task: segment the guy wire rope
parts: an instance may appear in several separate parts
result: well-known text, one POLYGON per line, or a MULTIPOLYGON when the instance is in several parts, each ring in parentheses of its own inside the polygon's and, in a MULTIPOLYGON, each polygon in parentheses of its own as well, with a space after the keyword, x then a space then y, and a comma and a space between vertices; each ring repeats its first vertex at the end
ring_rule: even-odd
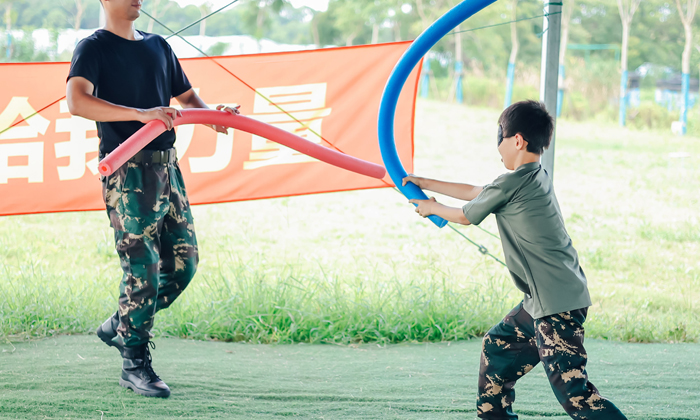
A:
MULTIPOLYGON (((489 25, 458 31, 453 31, 449 33, 451 34, 464 33, 469 32, 501 26, 519 22, 529 20, 535 19, 543 17, 548 17, 552 15, 560 14, 563 12, 556 12, 554 13, 548 13, 531 17, 521 18, 505 22, 489 25)), ((556 5, 558 3, 549 3, 556 5)), ((540 36, 543 32, 537 35, 540 36)))
POLYGON ((211 16, 216 14, 222 11, 237 2, 239 0, 234 0, 222 7, 197 20, 164 38, 167 40, 174 36, 175 36, 197 24, 205 20, 211 16))

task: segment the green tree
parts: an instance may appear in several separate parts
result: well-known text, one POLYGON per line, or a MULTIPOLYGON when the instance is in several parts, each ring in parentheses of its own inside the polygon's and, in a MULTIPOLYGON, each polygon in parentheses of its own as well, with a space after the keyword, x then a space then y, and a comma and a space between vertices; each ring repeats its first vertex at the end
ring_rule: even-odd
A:
POLYGON ((572 15, 576 7, 576 0, 564 0, 563 2, 561 22, 561 43, 559 59, 560 61, 560 66, 564 66, 566 62, 566 56, 567 46, 569 39, 569 31, 572 15))
POLYGON ((676 0, 675 3, 684 28, 685 36, 685 44, 682 56, 682 95, 683 101, 681 114, 682 130, 682 134, 686 134, 687 128, 687 115, 689 108, 689 92, 690 70, 690 61, 692 50, 693 35, 692 32, 692 25, 698 6, 699 0, 687 0, 684 8, 680 0, 676 0))
POLYGON ((0 0, 0 5, 4 11, 5 34, 6 38, 5 47, 4 46, 5 54, 5 58, 8 62, 12 57, 13 43, 12 31, 13 19, 13 7, 12 9, 13 2, 10 0, 0 0))
POLYGON ((506 93, 504 103, 504 108, 510 106, 512 99, 512 92, 514 80, 514 74, 519 45, 517 30, 517 23, 515 22, 517 18, 517 8, 518 0, 511 0, 509 4, 511 21, 510 25, 511 39, 511 51, 508 63, 506 86, 506 93))
POLYGON ((329 10, 335 17, 334 22, 344 40, 344 44, 347 46, 353 45, 354 41, 365 29, 366 22, 365 7, 359 2, 355 2, 343 0, 331 0, 329 3, 329 10))
POLYGON ((642 0, 617 0, 620 18, 622 23, 621 69, 620 105, 619 120, 620 126, 626 126, 626 109, 628 97, 627 95, 628 75, 628 58, 627 60, 630 27, 635 13, 641 1, 642 0))
POLYGON ((251 35, 259 40, 263 38, 265 31, 271 23, 274 15, 278 15, 282 9, 288 5, 288 0, 250 0, 246 2, 244 7, 246 12, 244 16, 244 23, 251 35))
POLYGON ((329 4, 329 8, 324 12, 317 12, 314 16, 318 30, 318 33, 320 45, 338 45, 338 40, 342 38, 342 35, 336 23, 336 17, 329 4))
POLYGON ((163 16, 174 3, 168 0, 153 0, 149 3, 148 10, 149 14, 154 18, 149 20, 148 25, 145 32, 152 33, 154 28, 155 23, 155 19, 158 19, 162 14, 163 16))
MULTIPOLYGON (((198 8, 191 4, 181 7, 175 2, 170 0, 163 0, 157 4, 156 13, 152 13, 155 1, 145 3, 144 10, 153 16, 164 25, 173 31, 178 31, 186 26, 199 19, 201 14, 198 8)), ((156 22, 144 15, 136 21, 136 25, 137 29, 158 34, 165 36, 171 35, 171 32, 166 29, 156 22)), ((196 25, 179 34, 185 36, 198 34, 199 29, 196 25)))
POLYGON ((73 0, 74 2, 73 25, 73 29, 77 30, 81 29, 81 25, 83 16, 87 6, 87 0, 73 0))
POLYGON ((686 0, 685 6, 682 5, 680 0, 674 0, 685 32, 685 44, 682 55, 682 73, 686 74, 690 73, 691 58, 693 39, 693 23, 696 11, 697 11, 699 0, 686 0))

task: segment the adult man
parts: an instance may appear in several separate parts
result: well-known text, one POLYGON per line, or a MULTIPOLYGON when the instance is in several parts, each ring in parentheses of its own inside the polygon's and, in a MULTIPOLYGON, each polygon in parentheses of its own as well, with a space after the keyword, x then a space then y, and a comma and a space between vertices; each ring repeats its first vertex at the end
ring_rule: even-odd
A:
MULTIPOLYGON (((175 98, 183 108, 207 108, 205 104, 194 91, 170 47, 162 37, 134 30, 134 21, 140 16, 141 0, 101 0, 106 15, 106 26, 79 42, 75 50, 67 83, 67 99, 71 114, 97 121, 101 157, 106 156, 148 121, 160 120, 169 128, 113 174, 103 178, 103 195, 124 273, 120 287, 119 310, 97 329, 98 336, 106 343, 119 349, 124 360, 120 384, 144 396, 165 397, 170 396, 170 388, 153 372, 149 347, 150 333, 155 313, 169 306, 183 291, 194 275, 198 261, 197 243, 189 204, 173 146, 175 139, 172 122, 181 114, 177 109, 169 107, 171 98, 175 98)), ((220 105, 216 108, 238 115, 238 108, 220 105)), ((227 128, 214 126, 215 131, 226 132, 227 128)))

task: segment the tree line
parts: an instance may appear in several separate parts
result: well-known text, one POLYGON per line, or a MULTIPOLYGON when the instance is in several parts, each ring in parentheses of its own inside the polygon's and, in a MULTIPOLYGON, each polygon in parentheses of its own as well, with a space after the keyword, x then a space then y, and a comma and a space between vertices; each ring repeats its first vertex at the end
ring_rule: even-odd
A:
MULTIPOLYGON (((283 43, 327 45, 353 45, 414 39, 431 23, 456 4, 458 0, 330 0, 327 11, 320 12, 309 8, 295 8, 286 0, 239 0, 236 4, 185 31, 182 35, 202 35, 217 36, 246 34, 283 43)), ((697 74, 700 61, 699 19, 688 21, 688 8, 697 7, 697 0, 567 0, 564 8, 568 22, 568 44, 626 44, 628 68, 634 69, 644 63, 653 63, 681 70, 683 53, 689 57, 687 67, 690 73, 697 74), (632 20, 628 8, 623 10, 618 3, 632 3, 632 20), (685 43, 688 27, 691 35, 690 49, 685 43)), ((466 68, 505 73, 506 65, 515 58, 522 65, 539 65, 541 44, 542 17, 460 34, 461 52, 466 68)), ((4 9, 5 29, 21 29, 26 31, 41 28, 52 30, 94 28, 99 26, 99 0, 0 0, 0 10, 4 9)), ((461 30, 503 23, 542 14, 542 2, 533 0, 501 0, 488 7, 461 26, 461 30)), ((142 8, 173 30, 180 29, 213 10, 212 6, 182 8, 172 0, 146 0, 142 8)), ((434 50, 454 58, 457 35, 446 37, 434 50)), ((142 29, 166 35, 168 31, 144 15, 138 22, 142 29)), ((613 53, 608 50, 587 53, 595 59, 614 59, 613 53)), ((569 51, 572 56, 583 56, 583 51, 569 51)))

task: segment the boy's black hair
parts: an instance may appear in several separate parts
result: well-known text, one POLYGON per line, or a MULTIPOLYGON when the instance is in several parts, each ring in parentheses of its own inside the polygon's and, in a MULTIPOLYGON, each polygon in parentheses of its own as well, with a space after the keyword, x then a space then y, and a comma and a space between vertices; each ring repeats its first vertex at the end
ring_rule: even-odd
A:
POLYGON ((503 111, 498 120, 499 125, 502 130, 504 138, 511 137, 519 133, 527 142, 527 152, 534 153, 540 155, 549 147, 554 128, 554 123, 553 119, 542 102, 530 100, 515 103, 511 105, 503 111))

